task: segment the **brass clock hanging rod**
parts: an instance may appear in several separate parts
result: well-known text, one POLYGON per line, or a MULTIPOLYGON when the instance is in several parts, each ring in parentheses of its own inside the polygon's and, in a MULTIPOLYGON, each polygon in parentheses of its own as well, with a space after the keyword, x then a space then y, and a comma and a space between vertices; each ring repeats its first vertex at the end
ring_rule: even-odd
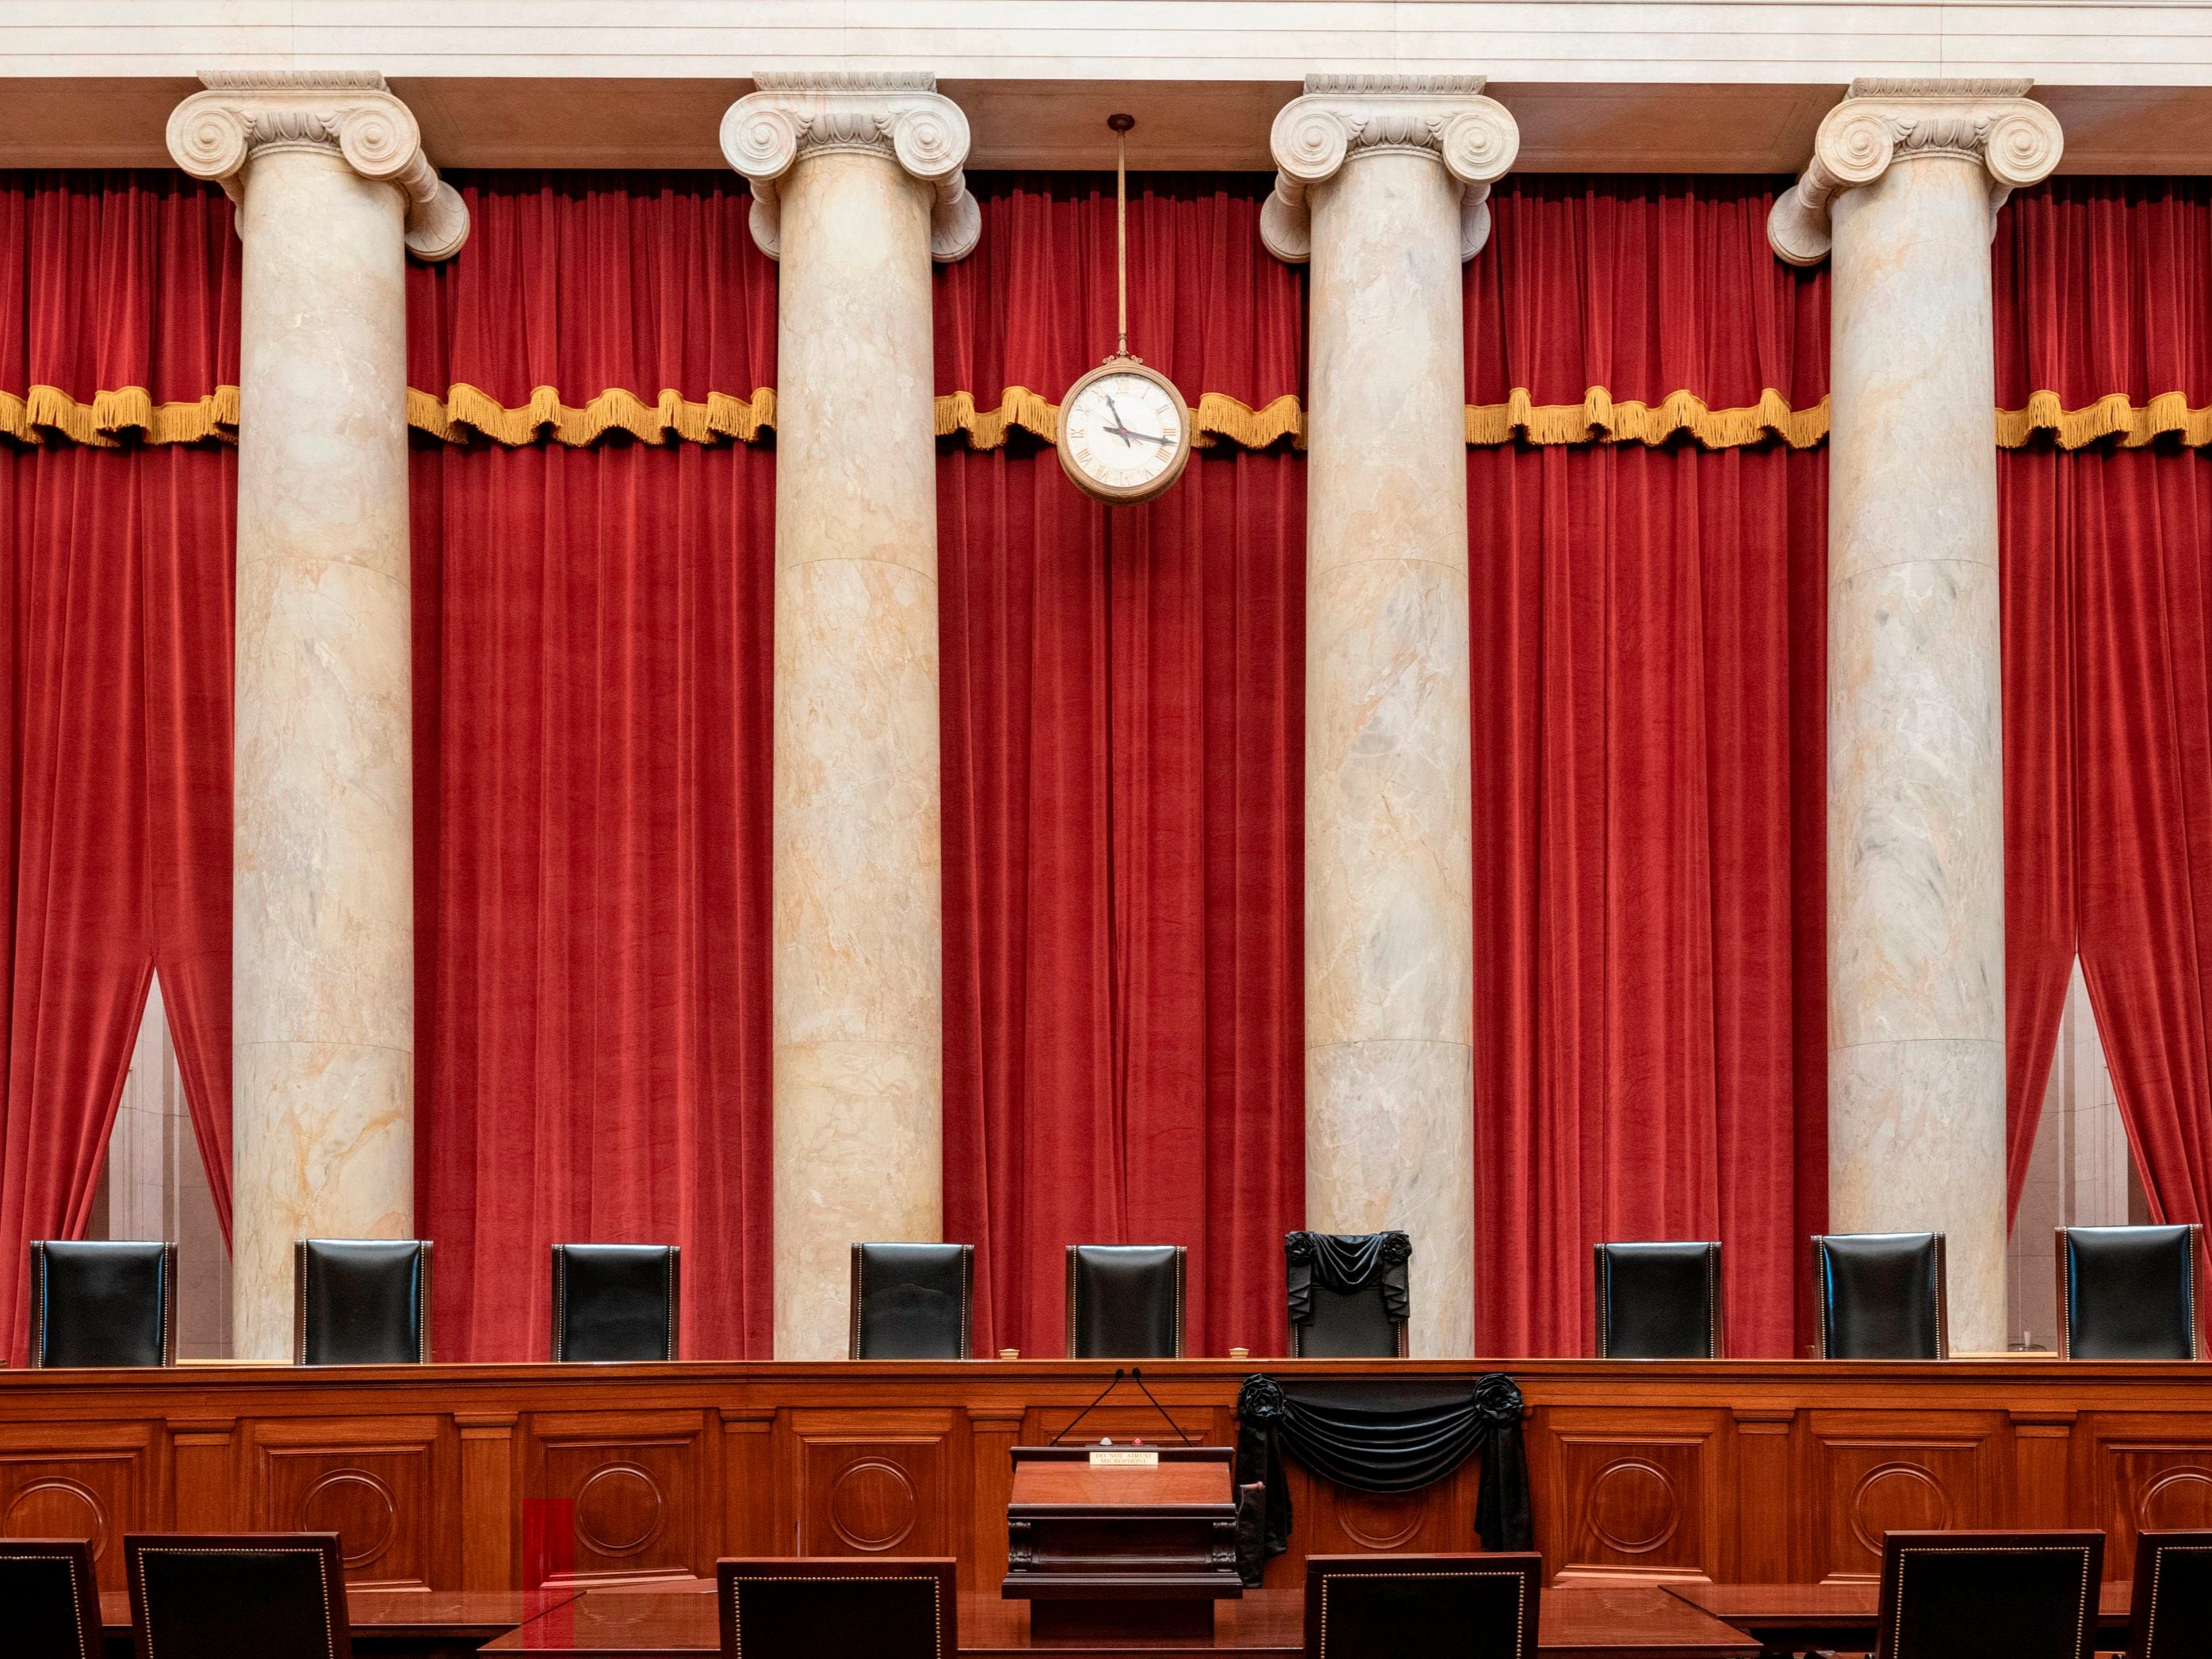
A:
POLYGON ((1127 356, 1126 213, 1126 136, 1134 125, 1134 118, 1126 112, 1109 115, 1107 124, 1117 137, 1116 221, 1117 250, 1117 356, 1127 356))

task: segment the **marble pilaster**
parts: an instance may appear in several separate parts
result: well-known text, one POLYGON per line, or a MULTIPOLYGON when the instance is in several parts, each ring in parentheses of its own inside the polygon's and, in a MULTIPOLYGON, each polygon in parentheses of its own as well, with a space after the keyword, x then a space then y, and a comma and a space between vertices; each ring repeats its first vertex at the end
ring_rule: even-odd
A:
POLYGON ((969 138, 965 118, 925 74, 764 75, 722 124, 725 155, 753 185, 755 240, 781 262, 776 515, 773 969, 775 1358, 823 1359, 844 1353, 849 1243, 862 1240, 934 1241, 941 1237, 941 922, 936 542, 931 261, 963 258, 975 243, 981 216, 961 174, 969 138))
POLYGON ((1468 556, 1461 266, 1488 234, 1488 188, 1511 167, 1518 129, 1476 77, 1313 76, 1273 124, 1277 185, 1262 214, 1262 238, 1279 258, 1310 261, 1306 800, 1307 1225, 1349 1234, 1397 1227, 1413 1236, 1411 1352, 1427 1357, 1473 1353, 1472 948, 1468 556))
POLYGON ((413 1232, 411 762, 404 271, 406 252, 441 258, 466 238, 466 210, 422 155, 414 117, 374 72, 214 74, 171 115, 167 143, 180 167, 220 183, 238 204, 243 259, 235 657, 234 965, 234 1286, 237 1355, 267 1361, 289 1357, 292 1322, 291 1242, 299 1236, 408 1237, 413 1232))
POLYGON ((1811 165, 1770 215, 1770 243, 1793 264, 1833 257, 1829 533, 1828 878, 1830 1227, 1838 1232, 1940 1229, 1947 1232, 1954 1348, 1986 1352, 2004 1347, 2006 1212, 2002 738, 1990 247, 1994 212, 2012 189, 2045 177, 2061 154, 2059 124, 2020 81, 1860 81, 1821 124, 1811 165))

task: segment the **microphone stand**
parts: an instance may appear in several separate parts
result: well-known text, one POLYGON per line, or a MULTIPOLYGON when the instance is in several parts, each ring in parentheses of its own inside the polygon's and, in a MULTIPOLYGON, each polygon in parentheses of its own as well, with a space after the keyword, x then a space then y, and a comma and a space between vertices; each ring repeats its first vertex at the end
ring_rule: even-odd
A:
POLYGON ((1066 1425, 1047 1443, 1059 1445, 1089 1413, 1093 1409, 1104 1400, 1127 1374, 1123 1368, 1117 1366, 1106 1387, 1066 1425))
POLYGON ((1172 1431, 1177 1434, 1186 1447, 1196 1444, 1164 1409, 1143 1379, 1141 1367, 1132 1367, 1130 1376, 1172 1431))

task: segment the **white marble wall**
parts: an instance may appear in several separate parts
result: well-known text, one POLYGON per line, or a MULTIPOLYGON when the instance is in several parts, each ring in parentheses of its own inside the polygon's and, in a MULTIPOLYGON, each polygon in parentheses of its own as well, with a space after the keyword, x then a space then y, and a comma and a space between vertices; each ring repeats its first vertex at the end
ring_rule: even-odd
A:
POLYGON ((1992 214, 2004 191, 2057 161, 2056 125, 2014 83, 1859 83, 1823 124, 1812 169, 1778 204, 1771 234, 1784 258, 1814 258, 1832 236, 1827 850, 1830 1081, 1830 1228, 1837 1232, 1936 1229, 1947 1232, 1952 1347, 1963 1352, 2002 1350, 2007 1323, 2002 738, 1990 265, 1992 214))

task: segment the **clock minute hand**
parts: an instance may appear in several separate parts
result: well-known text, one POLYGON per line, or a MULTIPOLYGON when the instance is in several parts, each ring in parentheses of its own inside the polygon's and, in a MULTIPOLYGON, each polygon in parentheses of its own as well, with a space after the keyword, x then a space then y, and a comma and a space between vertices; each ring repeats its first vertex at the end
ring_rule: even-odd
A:
POLYGON ((1104 429, 1121 437, 1126 447, 1130 447, 1131 434, 1123 424, 1116 406, 1109 393, 1104 397, 1114 422, 1104 429))
POLYGON ((1161 435, 1133 431, 1118 424, 1109 426, 1105 429, 1123 438, 1125 443, 1131 438, 1143 439, 1163 447, 1167 447, 1169 441, 1161 435))

